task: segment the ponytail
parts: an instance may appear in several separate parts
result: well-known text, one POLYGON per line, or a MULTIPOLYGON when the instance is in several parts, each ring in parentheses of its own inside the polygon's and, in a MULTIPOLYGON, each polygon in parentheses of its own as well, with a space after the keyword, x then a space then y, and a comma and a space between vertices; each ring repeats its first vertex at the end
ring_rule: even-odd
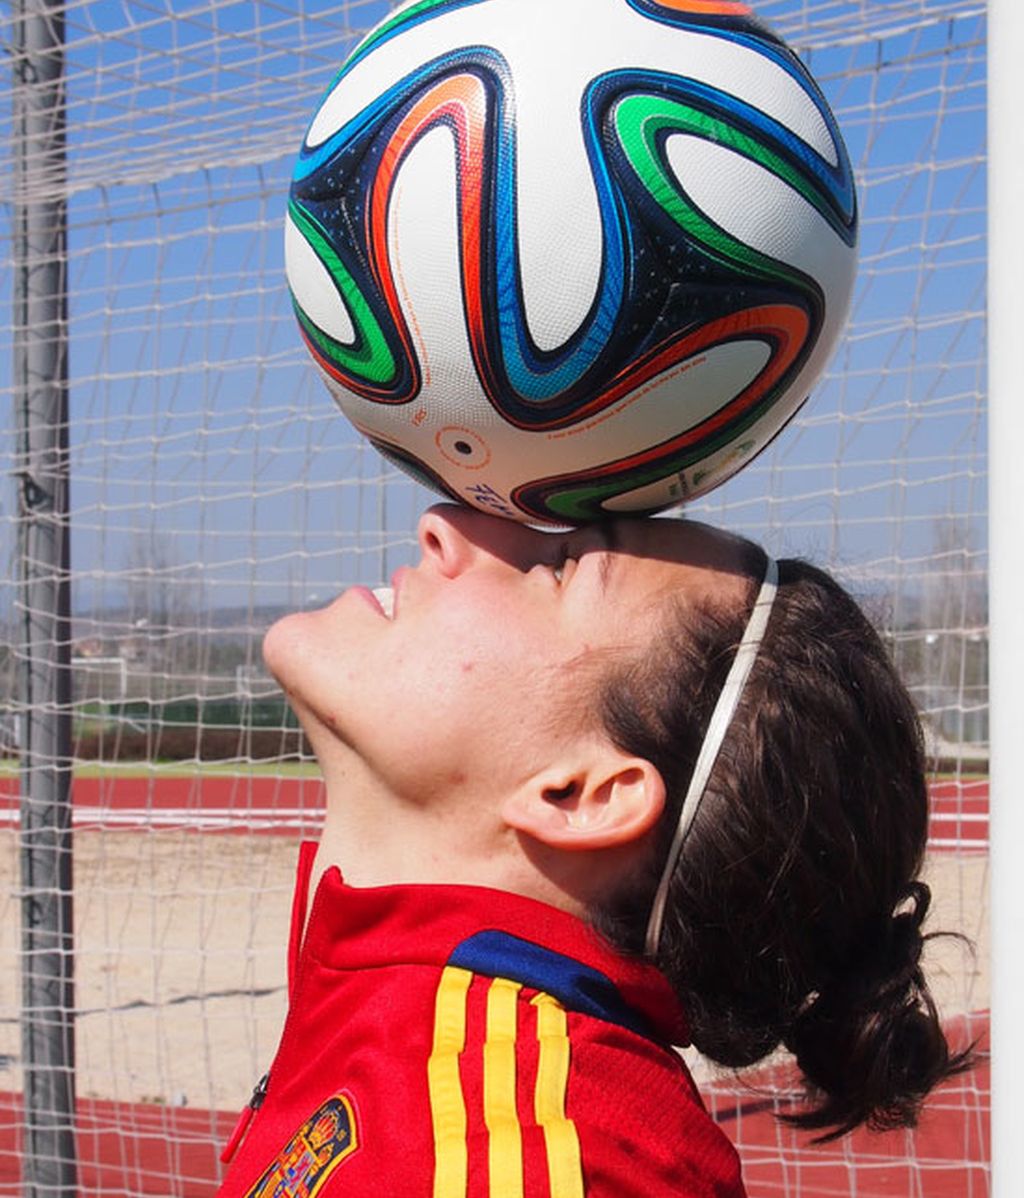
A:
MULTIPOLYGON (((736 1068, 751 1065, 782 1044, 793 1053, 805 1080, 805 1110, 786 1118, 829 1139, 863 1124, 878 1130, 913 1125, 925 1095, 943 1078, 967 1066, 970 1053, 951 1055, 920 963, 930 891, 918 878, 927 838, 928 800, 921 733, 915 711, 880 639, 853 600, 828 575, 801 561, 780 562, 780 591, 757 659, 671 879, 656 963, 686 1004, 695 1046, 711 1059, 736 1068)), ((749 603, 742 611, 674 610, 655 652, 620 669, 603 691, 603 720, 610 738, 626 752, 643 756, 660 770, 670 799, 647 867, 594 915, 595 923, 621 950, 640 954, 651 898, 708 721, 743 630, 756 583, 751 581, 749 603)), ((750 545, 747 572, 753 580, 764 571, 760 552, 750 545)))
POLYGON ((815 1102, 810 1110, 789 1117, 789 1121, 808 1130, 832 1129, 825 1139, 841 1135, 864 1123, 876 1132, 914 1125, 922 1101, 939 1081, 965 1064, 965 1055, 951 1056, 920 962, 925 938, 920 929, 931 899, 927 885, 917 881, 908 887, 909 908, 883 921, 845 971, 808 1000, 783 1039, 794 1056, 815 1102))

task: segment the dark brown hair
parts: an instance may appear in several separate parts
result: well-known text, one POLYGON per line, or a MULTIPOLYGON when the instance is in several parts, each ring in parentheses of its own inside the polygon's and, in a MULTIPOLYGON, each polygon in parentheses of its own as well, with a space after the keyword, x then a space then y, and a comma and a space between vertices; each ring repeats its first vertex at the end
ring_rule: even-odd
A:
MULTIPOLYGON (((951 1055, 921 967, 922 931, 931 893, 918 878, 927 838, 928 801, 921 733, 915 710, 877 634, 856 604, 830 576, 802 561, 781 561, 779 591, 759 655, 674 872, 656 963, 676 988, 689 1014, 694 1044, 707 1056, 729 1066, 749 1066, 782 1044, 793 1053, 806 1081, 807 1105, 791 1121, 836 1137, 863 1123, 879 1130, 913 1124, 924 1096, 940 1079, 965 1066, 966 1054, 951 1055)), ((650 903, 707 724, 744 628, 763 569, 763 554, 752 545, 748 547, 749 598, 741 611, 675 609, 656 649, 618 670, 603 691, 603 723, 618 747, 651 761, 663 775, 670 799, 649 868, 594 916, 598 927, 623 951, 641 953, 650 903)))

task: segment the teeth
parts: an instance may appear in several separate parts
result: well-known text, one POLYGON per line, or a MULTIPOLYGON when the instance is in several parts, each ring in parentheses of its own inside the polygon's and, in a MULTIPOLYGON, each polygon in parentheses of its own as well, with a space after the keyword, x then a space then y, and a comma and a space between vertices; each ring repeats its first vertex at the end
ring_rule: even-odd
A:
POLYGON ((373 593, 383 609, 385 614, 389 619, 393 617, 394 603, 394 595, 392 587, 381 587, 373 589, 373 593))

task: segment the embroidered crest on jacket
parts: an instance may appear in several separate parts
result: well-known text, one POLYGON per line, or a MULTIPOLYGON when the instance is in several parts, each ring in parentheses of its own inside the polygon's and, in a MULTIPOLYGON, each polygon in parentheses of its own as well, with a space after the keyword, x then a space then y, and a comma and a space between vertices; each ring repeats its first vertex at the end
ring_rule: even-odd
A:
POLYGON ((343 1094, 336 1094, 323 1103, 303 1124, 248 1193, 246 1198, 314 1198, 338 1165, 359 1147, 354 1111, 350 1100, 343 1094))

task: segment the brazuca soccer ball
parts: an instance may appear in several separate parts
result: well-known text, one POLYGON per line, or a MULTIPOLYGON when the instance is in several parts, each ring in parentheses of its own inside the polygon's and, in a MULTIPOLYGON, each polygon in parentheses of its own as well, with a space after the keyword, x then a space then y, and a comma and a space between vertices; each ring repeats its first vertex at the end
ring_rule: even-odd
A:
POLYGON ((654 512, 702 494, 727 479, 765 446, 797 411, 827 362, 846 317, 855 271, 856 201, 848 157, 827 102, 797 57, 739 3, 711 0, 421 0, 398 9, 363 40, 335 78, 313 118, 295 167, 286 228, 287 275, 302 335, 336 402, 383 455, 440 493, 493 513, 532 523, 578 524, 614 514, 654 512))

